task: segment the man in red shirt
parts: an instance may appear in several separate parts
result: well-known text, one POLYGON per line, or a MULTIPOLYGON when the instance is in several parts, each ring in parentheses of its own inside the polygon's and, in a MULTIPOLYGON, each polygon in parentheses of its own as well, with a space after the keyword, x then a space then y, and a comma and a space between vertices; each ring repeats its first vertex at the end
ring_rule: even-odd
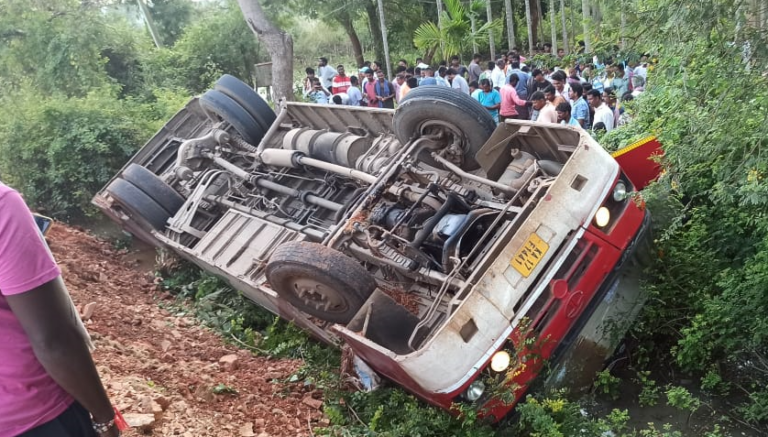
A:
POLYGON ((345 76, 345 70, 343 65, 337 65, 337 74, 332 80, 332 84, 331 93, 333 94, 346 93, 351 84, 349 76, 345 76))

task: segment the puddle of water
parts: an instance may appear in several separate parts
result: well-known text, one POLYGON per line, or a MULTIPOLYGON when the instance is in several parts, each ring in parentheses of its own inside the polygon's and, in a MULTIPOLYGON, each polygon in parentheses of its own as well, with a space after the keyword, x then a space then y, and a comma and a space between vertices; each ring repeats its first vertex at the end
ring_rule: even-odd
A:
POLYGON ((136 238, 132 237, 124 231, 114 222, 105 217, 89 221, 78 225, 85 229, 91 234, 101 239, 108 241, 117 247, 123 247, 122 245, 127 243, 128 253, 125 258, 130 262, 134 263, 135 268, 142 272, 153 272, 156 264, 157 250, 156 248, 136 238))

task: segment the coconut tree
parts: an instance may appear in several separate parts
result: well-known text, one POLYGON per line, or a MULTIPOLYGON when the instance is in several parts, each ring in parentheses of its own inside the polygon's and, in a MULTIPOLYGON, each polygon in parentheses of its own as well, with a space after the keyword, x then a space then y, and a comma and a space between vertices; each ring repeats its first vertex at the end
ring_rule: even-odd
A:
MULTIPOLYGON (((491 57, 492 59, 496 60, 495 52, 494 37, 493 32, 489 32, 489 46, 491 57)), ((485 0, 486 6, 487 18, 487 22, 490 23, 493 21, 492 16, 492 11, 491 0, 485 0)))
POLYGON ((585 53, 591 53, 591 47, 590 38, 589 31, 590 33, 590 28, 589 24, 591 20, 590 11, 590 7, 589 0, 582 0, 582 10, 583 18, 582 16, 583 29, 584 37, 583 35, 585 53))
POLYGON ((560 0, 560 6, 562 30, 563 46, 566 53, 570 53, 569 41, 568 36, 565 4, 565 0, 560 0))
POLYGON ((550 20, 551 33, 552 51, 552 55, 557 55, 557 38, 556 19, 555 0, 550 0, 549 3, 550 12, 549 10, 550 20))
POLYGON ((466 47, 483 42, 494 32, 500 31, 503 27, 502 20, 498 19, 483 24, 473 33, 471 29, 471 19, 466 9, 460 0, 444 0, 445 9, 441 14, 442 28, 432 22, 423 23, 414 33, 414 43, 417 48, 425 51, 425 59, 431 59, 434 55, 440 60, 448 59, 452 56, 462 53, 466 47))
POLYGON ((529 52, 532 56, 534 52, 533 46, 534 48, 534 37, 533 22, 531 12, 531 0, 525 0, 526 18, 528 33, 528 38, 529 52))
POLYGON ((515 47, 515 40, 514 17, 512 0, 505 0, 505 6, 507 26, 508 38, 508 47, 510 50, 515 47))

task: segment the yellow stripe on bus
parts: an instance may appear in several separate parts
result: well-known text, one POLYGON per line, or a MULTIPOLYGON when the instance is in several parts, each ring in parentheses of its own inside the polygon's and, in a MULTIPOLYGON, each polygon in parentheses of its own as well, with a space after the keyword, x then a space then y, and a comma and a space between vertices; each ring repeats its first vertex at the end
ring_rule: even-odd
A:
POLYGON ((611 156, 615 158, 631 151, 647 143, 656 139, 656 136, 649 136, 621 149, 611 153, 611 156))

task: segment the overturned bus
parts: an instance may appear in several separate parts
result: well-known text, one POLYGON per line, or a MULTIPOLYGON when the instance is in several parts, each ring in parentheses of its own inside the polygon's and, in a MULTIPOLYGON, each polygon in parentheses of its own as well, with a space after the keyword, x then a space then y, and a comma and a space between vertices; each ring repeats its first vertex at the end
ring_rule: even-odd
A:
POLYGON ((347 346, 378 373, 434 405, 455 410, 457 404, 469 404, 491 419, 501 419, 532 388, 568 387, 575 392, 589 387, 637 314, 644 298, 638 286, 641 261, 648 246, 649 215, 632 193, 636 188, 614 159, 581 128, 509 120, 497 126, 484 107, 470 97, 450 88, 428 86, 412 89, 396 110, 283 102, 275 113, 250 87, 231 76, 223 76, 211 90, 187 103, 93 199, 100 209, 136 237, 168 250, 227 280, 252 301, 331 344, 347 346))

